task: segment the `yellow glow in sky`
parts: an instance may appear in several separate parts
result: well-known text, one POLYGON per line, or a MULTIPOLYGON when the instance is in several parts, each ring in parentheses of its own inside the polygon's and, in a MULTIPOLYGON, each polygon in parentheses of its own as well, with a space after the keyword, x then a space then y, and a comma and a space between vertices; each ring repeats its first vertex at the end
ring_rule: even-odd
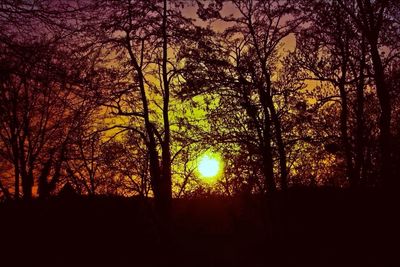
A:
POLYGON ((205 154, 199 158, 197 169, 198 169, 199 176, 203 181, 210 182, 215 182, 222 171, 223 165, 222 161, 219 155, 208 153, 205 154))

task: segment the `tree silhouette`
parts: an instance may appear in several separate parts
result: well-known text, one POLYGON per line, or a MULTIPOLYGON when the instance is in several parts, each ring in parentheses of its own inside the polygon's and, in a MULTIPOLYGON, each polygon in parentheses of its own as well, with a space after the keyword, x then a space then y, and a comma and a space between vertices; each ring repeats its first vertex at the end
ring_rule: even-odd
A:
POLYGON ((364 111, 363 103, 364 97, 366 58, 365 46, 363 41, 359 42, 360 37, 351 22, 349 16, 344 13, 340 14, 341 7, 333 2, 333 4, 316 2, 315 7, 309 17, 311 25, 300 32, 298 39, 298 55, 294 61, 308 72, 311 80, 316 80, 329 83, 337 89, 340 102, 340 130, 341 142, 346 165, 346 175, 352 186, 357 186, 360 176, 363 161, 364 111), (351 105, 351 95, 354 87, 357 91, 355 107, 351 110, 355 110, 357 127, 356 134, 356 153, 353 153, 352 143, 349 129, 351 105), (332 20, 326 21, 326 16, 332 16, 336 14, 332 20), (355 159, 353 159, 353 154, 356 154, 355 159))
POLYGON ((30 199, 32 195, 32 189, 34 185, 34 176, 39 176, 39 194, 48 194, 49 188, 54 188, 59 176, 69 134, 73 126, 74 110, 70 107, 71 93, 66 82, 66 73, 62 65, 55 65, 57 51, 45 44, 20 45, 16 42, 13 47, 3 46, 6 53, 1 54, 4 68, 2 79, 1 107, 2 111, 2 140, 3 154, 8 161, 13 164, 15 177, 14 198, 19 199, 19 189, 21 180, 24 199, 30 199), (52 181, 47 182, 48 176, 52 174, 52 181))
MULTIPOLYGON (((227 68, 227 63, 232 76, 224 79, 231 82, 231 86, 235 88, 233 94, 237 96, 236 103, 240 98, 240 104, 249 120, 249 126, 255 130, 251 138, 256 137, 258 144, 256 149, 248 152, 262 156, 262 171, 268 190, 275 191, 276 187, 274 170, 272 142, 275 142, 278 153, 280 176, 280 187, 285 190, 287 186, 287 155, 280 112, 277 108, 281 92, 279 92, 273 76, 277 73, 280 65, 278 51, 283 39, 293 32, 300 22, 301 18, 294 18, 296 8, 292 3, 284 1, 226 1, 238 10, 236 15, 226 16, 220 12, 223 5, 217 1, 206 7, 200 3, 198 13, 204 19, 216 19, 231 23, 221 38, 226 42, 220 53, 228 56, 226 65, 219 66, 227 68)), ((222 64, 213 57, 210 61, 216 64, 222 64)), ((214 48, 210 44, 209 49, 214 48)))
POLYGON ((381 178, 388 189, 396 182, 391 172, 392 167, 391 154, 391 130, 390 130, 392 111, 389 88, 386 84, 385 67, 379 50, 382 44, 382 34, 384 34, 384 26, 391 17, 389 11, 389 4, 393 4, 389 1, 384 1, 374 2, 368 0, 364 1, 348 1, 350 2, 338 1, 344 11, 351 17, 353 22, 361 33, 363 37, 368 43, 369 53, 371 57, 374 81, 381 111, 379 120, 380 138, 380 164, 381 168, 380 173, 381 178))

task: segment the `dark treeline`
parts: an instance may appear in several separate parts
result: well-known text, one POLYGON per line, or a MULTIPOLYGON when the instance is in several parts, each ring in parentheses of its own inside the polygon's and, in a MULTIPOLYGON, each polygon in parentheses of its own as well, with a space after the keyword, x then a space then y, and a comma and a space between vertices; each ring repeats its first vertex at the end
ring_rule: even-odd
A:
POLYGON ((398 88, 399 82, 399 4, 395 1, 159 1, 75 1, 42 1, 1 1, 1 144, 1 193, 4 199, 30 199, 34 195, 45 198, 55 193, 67 182, 80 194, 146 195, 150 193, 168 203, 172 196, 195 195, 206 191, 195 176, 191 160, 210 147, 223 153, 226 162, 224 177, 213 190, 230 195, 242 192, 259 192, 283 190, 292 185, 324 185, 360 187, 370 186, 398 188, 399 160, 398 88))
POLYGON ((230 195, 282 191, 293 185, 352 187, 376 187, 397 190, 399 186, 400 162, 399 93, 399 32, 400 6, 398 1, 288 1, 178 1, 40 1, 0 1, 1 86, 0 103, 0 191, 3 199, 49 198, 67 184, 80 194, 132 195, 153 196, 160 211, 168 211, 172 197, 192 196, 213 193, 230 195), (211 148, 222 153, 225 163, 224 177, 210 189, 196 175, 194 161, 202 152, 211 148))

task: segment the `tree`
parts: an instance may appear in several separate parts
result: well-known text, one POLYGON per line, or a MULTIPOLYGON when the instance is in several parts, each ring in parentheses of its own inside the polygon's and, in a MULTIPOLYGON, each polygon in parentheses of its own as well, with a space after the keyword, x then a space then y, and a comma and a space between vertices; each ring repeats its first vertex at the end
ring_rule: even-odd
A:
MULTIPOLYGON (((305 27, 298 35, 297 42, 297 54, 294 60, 294 64, 298 64, 306 72, 305 76, 310 80, 316 80, 331 85, 338 91, 338 95, 340 106, 340 133, 345 161, 346 175, 353 187, 357 186, 359 182, 364 159, 364 95, 366 63, 367 59, 363 37, 359 35, 350 18, 346 13, 341 12, 340 6, 336 3, 321 3, 316 1, 309 15, 309 25, 305 27), (356 145, 353 151, 352 134, 350 130, 352 109, 356 114, 356 132, 354 137, 356 145), (351 102, 353 91, 356 91, 354 107, 352 108, 353 103, 351 102), (326 20, 327 16, 332 16, 333 20, 326 20)), ((309 3, 305 8, 305 14, 310 7, 309 3)), ((334 92, 333 95, 327 96, 328 98, 337 95, 334 92)))
POLYGON ((84 20, 83 28, 88 40, 92 41, 93 47, 103 56, 102 60, 110 63, 104 68, 113 69, 121 79, 120 83, 112 82, 108 83, 109 87, 102 91, 109 97, 102 102, 116 119, 116 123, 109 125, 105 129, 119 129, 128 132, 133 132, 143 140, 147 149, 152 190, 159 213, 167 221, 172 197, 172 185, 171 156, 173 147, 171 135, 171 117, 170 110, 175 88, 179 86, 179 75, 182 59, 179 54, 180 50, 186 43, 195 41, 196 30, 191 21, 182 15, 183 1, 163 1, 94 1, 89 6, 87 15, 94 20, 84 20))
POLYGON ((53 55, 47 52, 53 49, 41 43, 31 45, 27 44, 23 45, 15 43, 13 47, 3 46, 2 63, 4 69, 2 73, 1 90, 2 129, 0 134, 1 138, 4 158, 13 164, 15 181, 14 190, 14 198, 19 199, 20 182, 21 182, 24 199, 30 199, 32 195, 32 190, 34 183, 34 176, 45 177, 49 175, 52 162, 56 158, 62 158, 61 153, 64 141, 61 137, 65 132, 65 122, 70 114, 66 101, 68 97, 68 92, 60 81, 65 78, 59 66, 54 66, 53 55))
POLYGON ((272 192, 276 190, 273 157, 273 142, 276 143, 280 174, 280 186, 284 191, 287 187, 288 172, 287 167, 287 155, 280 110, 277 109, 281 92, 277 88, 277 75, 279 67, 279 50, 283 39, 293 32, 302 20, 294 18, 296 8, 290 1, 225 1, 236 9, 235 15, 226 16, 221 13, 224 1, 216 1, 205 7, 203 3, 199 2, 199 16, 204 19, 216 19, 231 23, 232 26, 227 28, 222 38, 225 42, 224 53, 228 58, 229 69, 227 71, 232 76, 227 79, 231 84, 236 100, 230 104, 236 103, 242 106, 245 116, 249 119, 248 123, 258 140, 258 147, 249 153, 261 156, 262 165, 262 172, 268 189, 272 192))
POLYGON ((376 89, 377 96, 379 100, 380 110, 379 126, 380 132, 380 175, 385 187, 390 188, 398 182, 391 173, 392 166, 391 155, 391 123, 392 109, 390 101, 390 93, 385 72, 384 60, 381 53, 383 37, 385 33, 385 26, 390 25, 390 21, 394 18, 390 16, 389 10, 389 6, 392 5, 396 6, 397 4, 391 1, 354 0, 356 1, 337 1, 341 6, 343 11, 347 13, 351 18, 354 24, 362 34, 368 44, 368 52, 371 57, 374 81, 376 89))

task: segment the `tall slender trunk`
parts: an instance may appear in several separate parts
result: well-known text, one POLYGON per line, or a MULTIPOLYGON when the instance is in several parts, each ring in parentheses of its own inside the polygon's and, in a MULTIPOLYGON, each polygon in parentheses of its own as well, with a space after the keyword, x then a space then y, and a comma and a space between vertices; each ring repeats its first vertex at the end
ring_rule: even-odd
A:
POLYGON ((170 139, 169 107, 170 95, 169 86, 167 65, 168 59, 168 51, 167 18, 167 0, 163 0, 163 5, 162 35, 163 44, 162 49, 162 81, 164 94, 163 99, 163 118, 164 138, 162 144, 162 204, 162 208, 168 217, 172 198, 171 164, 170 139))
POLYGON ((346 175, 352 185, 354 178, 353 161, 352 154, 352 150, 349 138, 348 129, 348 118, 349 114, 348 107, 348 99, 346 89, 346 84, 347 68, 348 60, 346 44, 344 46, 340 46, 341 48, 341 75, 339 80, 337 84, 339 91, 341 102, 340 101, 341 106, 340 117, 340 130, 343 148, 344 148, 344 154, 346 165, 346 175))
POLYGON ((373 174, 372 155, 370 154, 374 153, 370 150, 372 149, 368 146, 365 146, 365 153, 364 166, 361 171, 361 177, 363 177, 363 178, 360 182, 361 186, 372 185, 376 185, 376 177, 374 172, 373 174))
MULTIPOLYGON (((248 27, 253 41, 253 45, 256 51, 259 63, 260 62, 263 79, 263 84, 265 89, 260 90, 260 99, 262 106, 267 105, 263 108, 266 117, 267 112, 271 117, 274 126, 275 132, 275 136, 277 143, 279 158, 279 165, 281 174, 280 179, 281 189, 286 191, 287 187, 287 167, 286 158, 285 147, 282 136, 282 132, 280 120, 275 109, 273 100, 272 95, 272 91, 271 78, 268 70, 266 65, 267 63, 267 58, 261 52, 251 18, 248 18, 248 27)), ((269 145, 270 148, 270 142, 269 145)))
POLYGON ((14 198, 15 200, 19 200, 20 194, 20 179, 19 150, 18 146, 19 142, 18 137, 18 119, 17 110, 18 108, 17 103, 18 105, 17 99, 18 97, 17 92, 14 92, 13 100, 12 113, 12 117, 10 122, 11 142, 13 156, 14 172, 14 198))
POLYGON ((356 129, 355 148, 355 152, 354 179, 351 185, 353 188, 359 185, 361 179, 366 179, 362 175, 362 171, 364 168, 364 130, 365 127, 364 122, 364 82, 365 84, 364 72, 366 63, 365 56, 365 45, 363 40, 361 50, 362 55, 360 61, 359 79, 356 90, 357 90, 356 103, 355 109, 356 119, 356 129))
POLYGON ((23 200, 28 201, 32 199, 33 193, 32 188, 33 190, 33 174, 29 171, 27 170, 23 167, 22 169, 21 176, 23 196, 23 200))
POLYGON ((266 184, 267 188, 267 191, 272 193, 276 191, 276 183, 274 177, 273 165, 272 148, 271 143, 272 139, 271 132, 271 120, 267 102, 267 98, 266 93, 263 86, 259 86, 259 92, 261 104, 263 111, 264 116, 263 135, 262 157, 263 163, 263 171, 266 184))
MULTIPOLYGON (((264 115, 270 120, 269 115, 271 116, 275 131, 275 137, 277 142, 279 157, 279 165, 281 173, 281 189, 286 191, 287 185, 287 179, 286 156, 284 142, 283 142, 281 125, 275 108, 274 103, 272 98, 271 77, 268 70, 266 65, 267 61, 266 55, 263 55, 260 48, 251 18, 249 17, 247 26, 248 26, 253 42, 253 45, 256 51, 258 60, 261 66, 261 70, 263 78, 263 89, 259 90, 261 104, 264 110, 264 115)), ((269 120, 267 129, 270 141, 266 142, 266 147, 269 151, 265 151, 267 158, 271 157, 271 162, 272 162, 271 139, 270 121, 269 120)), ((271 184, 272 190, 276 189, 275 181, 271 180, 273 181, 269 181, 271 184)), ((272 167, 272 178, 273 176, 273 165, 272 167)), ((271 168, 270 165, 266 167, 271 168)))
POLYGON ((385 9, 389 6, 389 1, 381 0, 379 9, 375 10, 371 0, 357 0, 358 7, 362 24, 360 28, 368 42, 369 46, 369 51, 371 56, 374 75, 375 85, 380 107, 380 120, 379 118, 380 140, 380 178, 386 188, 394 188, 399 185, 399 179, 393 176, 391 170, 392 166, 391 153, 391 134, 390 130, 391 118, 391 109, 390 96, 388 88, 386 85, 384 69, 378 46, 379 37, 382 29, 385 9))
POLYGON ((263 148, 262 154, 263 158, 263 166, 264 174, 268 192, 272 193, 276 191, 276 183, 274 178, 273 163, 272 151, 271 142, 271 125, 269 116, 268 112, 264 115, 266 116, 265 121, 264 131, 263 148))
POLYGON ((391 169, 391 136, 390 129, 391 115, 391 111, 390 94, 385 82, 385 77, 383 65, 379 52, 377 44, 373 39, 370 43, 370 51, 372 59, 377 93, 380 105, 381 112, 379 121, 380 135, 380 174, 384 187, 391 188, 399 183, 397 178, 392 176, 391 169))
POLYGON ((28 201, 32 199, 33 176, 32 172, 29 169, 27 160, 25 157, 25 155, 24 138, 19 139, 19 150, 20 148, 19 154, 19 158, 20 170, 22 186, 23 200, 24 200, 28 201))
POLYGON ((277 114, 274 108, 272 108, 271 111, 271 117, 274 124, 275 134, 275 138, 276 138, 279 157, 280 175, 280 182, 281 190, 287 190, 288 185, 287 182, 287 160, 286 155, 285 146, 282 135, 282 131, 280 119, 279 119, 277 114))
POLYGON ((126 42, 127 48, 130 58, 131 63, 135 70, 137 74, 137 76, 134 75, 134 79, 137 79, 139 87, 141 100, 143 109, 143 115, 147 139, 146 144, 148 150, 149 156, 149 169, 151 180, 151 184, 153 191, 156 204, 161 201, 160 196, 160 182, 161 178, 159 161, 157 148, 157 144, 153 127, 151 121, 150 123, 148 102, 145 87, 144 77, 142 68, 139 64, 135 56, 132 48, 131 43, 129 32, 126 32, 126 42))
POLYGON ((13 148, 14 152, 13 151, 14 157, 14 175, 15 179, 14 182, 14 198, 15 200, 19 200, 20 194, 20 175, 19 162, 18 158, 19 158, 18 154, 18 150, 17 148, 13 148))
MULTIPOLYGON (((273 163, 271 141, 271 126, 270 119, 267 106, 265 105, 262 106, 264 115, 264 120, 261 124, 257 116, 257 108, 252 105, 250 98, 250 89, 247 88, 246 83, 243 83, 243 101, 242 105, 245 109, 247 116, 251 119, 251 123, 254 124, 254 127, 257 133, 259 144, 258 146, 259 152, 262 158, 262 170, 265 182, 267 189, 267 191, 272 192, 276 191, 276 184, 274 178, 273 167, 273 163)), ((261 92, 262 88, 263 87, 259 87, 259 93, 263 98, 265 93, 261 92)), ((242 76, 240 80, 245 81, 242 76)))
POLYGON ((343 81, 342 80, 339 84, 339 88, 341 101, 340 124, 340 128, 342 143, 344 148, 344 152, 346 165, 346 175, 352 185, 353 181, 354 183, 353 166, 351 148, 348 132, 348 126, 347 122, 348 118, 348 103, 347 94, 345 90, 345 85, 343 81))
POLYGON ((265 73, 267 82, 267 102, 269 110, 271 115, 271 119, 274 125, 275 133, 279 157, 280 175, 280 185, 282 190, 286 191, 288 186, 287 183, 287 161, 286 157, 285 146, 282 135, 282 128, 280 120, 275 108, 271 92, 272 88, 271 87, 271 81, 269 73, 265 69, 265 73))
POLYGON ((23 196, 23 200, 28 201, 30 201, 32 198, 33 194, 32 190, 33 184, 33 177, 28 173, 24 173, 24 171, 23 170, 24 175, 22 175, 22 184, 23 196))

